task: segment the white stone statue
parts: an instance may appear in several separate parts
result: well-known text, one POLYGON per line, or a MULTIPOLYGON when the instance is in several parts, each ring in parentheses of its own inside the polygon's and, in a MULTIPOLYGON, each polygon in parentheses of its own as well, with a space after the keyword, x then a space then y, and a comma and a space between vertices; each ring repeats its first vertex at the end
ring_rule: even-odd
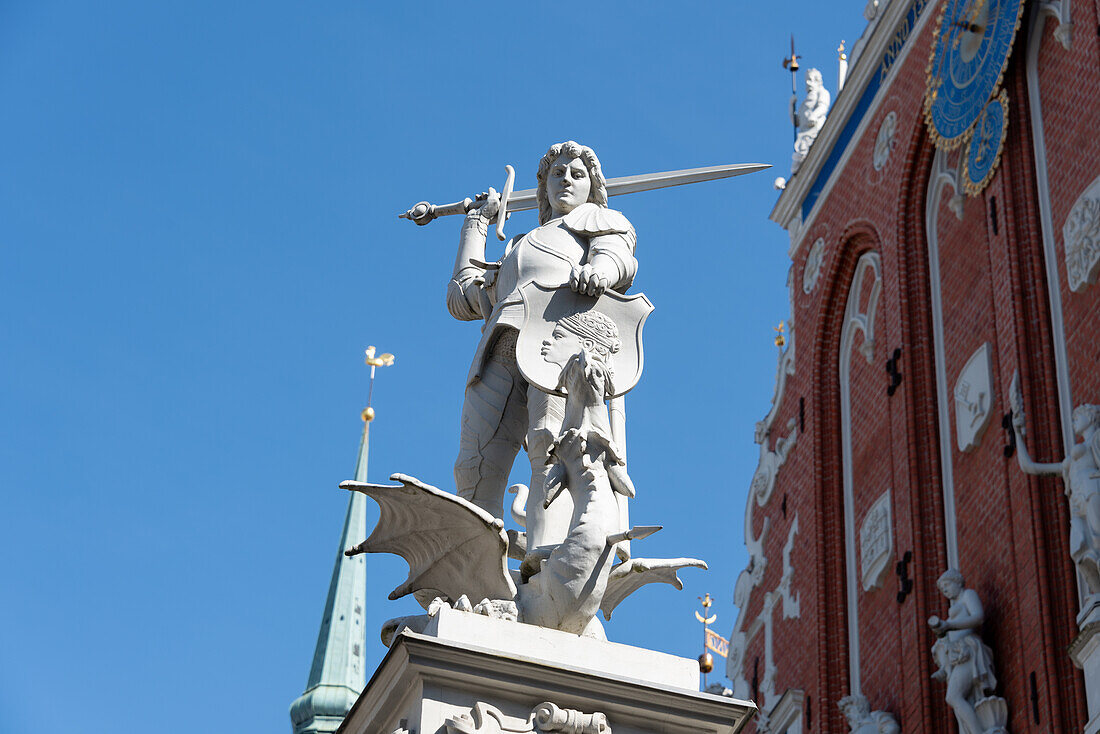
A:
POLYGON ((792 174, 797 172, 824 124, 831 101, 830 93, 824 88, 821 72, 813 67, 806 71, 806 95, 801 105, 797 107, 797 97, 792 94, 790 108, 792 121, 798 130, 792 160, 792 174))
POLYGON ((839 700, 838 705, 850 728, 850 734, 900 734, 900 727, 892 715, 883 711, 871 711, 869 702, 864 695, 850 695, 839 700))
POLYGON ((526 544, 531 549, 551 546, 564 540, 570 513, 561 510, 548 520, 543 510, 548 449, 558 435, 565 410, 564 398, 532 387, 517 368, 515 347, 525 310, 518 288, 531 280, 550 286, 568 285, 573 291, 597 298, 607 289, 625 293, 638 269, 634 254, 636 235, 631 223, 619 212, 608 208, 605 181, 596 154, 589 148, 570 141, 552 145, 537 166, 539 227, 510 241, 500 262, 484 263, 487 228, 498 212, 499 200, 493 192, 466 215, 447 299, 448 311, 459 320, 486 320, 468 377, 461 421, 460 448, 454 471, 458 495, 502 519, 505 488, 514 459, 525 440, 532 470, 526 544))
POLYGON ((1018 464, 1024 472, 1034 475, 1056 475, 1062 477, 1070 506, 1070 554, 1086 583, 1089 596, 1100 594, 1100 429, 1100 405, 1081 404, 1072 412, 1072 428, 1083 440, 1073 446, 1068 457, 1058 463, 1041 463, 1032 460, 1024 440, 1025 432, 1021 398, 1018 387, 1018 379, 1014 378, 1011 390, 1014 429, 1016 434, 1018 464))
POLYGON ((1006 731, 1007 711, 1004 700, 992 695, 997 683, 994 671, 992 651, 979 637, 978 631, 984 620, 984 609, 976 592, 965 587, 962 574, 954 569, 948 569, 937 581, 937 586, 950 603, 947 619, 932 615, 927 623, 939 638, 932 647, 932 655, 939 667, 931 678, 947 684, 946 702, 953 709, 961 734, 999 734, 1006 731))

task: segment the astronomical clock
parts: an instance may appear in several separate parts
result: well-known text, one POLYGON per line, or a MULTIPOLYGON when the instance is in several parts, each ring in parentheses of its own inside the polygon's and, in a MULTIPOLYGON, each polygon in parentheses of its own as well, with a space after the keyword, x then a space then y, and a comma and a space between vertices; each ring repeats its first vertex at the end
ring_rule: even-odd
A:
POLYGON ((928 67, 924 110, 926 123, 937 148, 947 151, 964 146, 964 187, 971 196, 978 194, 991 180, 1000 157, 1006 131, 1008 96, 999 86, 1023 15, 1024 0, 944 0, 934 38, 928 67))

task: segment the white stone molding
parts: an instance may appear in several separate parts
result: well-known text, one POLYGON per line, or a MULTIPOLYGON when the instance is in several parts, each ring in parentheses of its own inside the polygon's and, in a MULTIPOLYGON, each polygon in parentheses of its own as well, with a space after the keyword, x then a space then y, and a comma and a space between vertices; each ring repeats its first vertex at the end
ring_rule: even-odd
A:
POLYGON ((946 553, 948 566, 958 567, 956 516, 954 493, 949 397, 945 353, 944 322, 938 240, 938 221, 940 201, 946 187, 950 185, 956 198, 961 198, 961 189, 958 185, 957 167, 949 164, 947 152, 937 150, 934 156, 926 203, 925 224, 928 247, 929 286, 933 336, 941 475, 943 498, 946 553))
POLYGON ((1038 12, 1044 17, 1054 17, 1060 25, 1054 31, 1054 38, 1062 45, 1065 50, 1070 50, 1072 46, 1073 32, 1073 24, 1071 20, 1071 0, 1041 0, 1038 12))
POLYGON ((897 127, 897 111, 890 111, 882 121, 877 134, 873 151, 873 167, 876 172, 884 168, 895 145, 895 135, 897 127))
POLYGON ((983 435, 989 424, 992 413, 993 397, 992 349, 987 341, 972 355, 962 369, 956 381, 954 389, 954 399, 956 438, 957 448, 962 452, 971 452, 979 446, 983 435))
POLYGON ((772 591, 764 595, 761 619, 763 623, 765 649, 764 662, 764 671, 759 685, 761 704, 767 708, 771 708, 776 702, 775 684, 777 673, 774 652, 774 610, 780 596, 772 591))
POLYGON ((803 734, 803 714, 805 703, 805 692, 800 689, 787 689, 768 715, 770 731, 786 734, 803 734))
POLYGON ((463 713, 447 719, 444 724, 447 734, 525 734, 529 732, 565 732, 569 734, 612 734, 606 715, 601 713, 586 714, 577 710, 563 708, 549 702, 542 703, 535 707, 526 721, 519 721, 504 714, 500 709, 484 702, 477 702, 469 713, 463 713))
POLYGON ((803 269, 802 284, 802 289, 805 294, 810 294, 814 289, 818 281, 821 271, 825 255, 825 242, 823 238, 819 237, 812 246, 808 254, 806 262, 803 269))
MULTIPOLYGON (((758 631, 764 627, 763 613, 751 622, 746 631, 747 611, 754 588, 762 582, 767 565, 763 547, 772 521, 765 516, 759 537, 753 534, 753 516, 755 507, 765 505, 771 497, 778 472, 797 439, 797 424, 793 419, 787 423, 788 436, 776 439, 774 451, 769 448, 772 427, 783 401, 788 378, 795 373, 796 331, 793 320, 788 320, 789 331, 786 346, 777 356, 776 384, 768 414, 755 426, 754 441, 761 445, 761 460, 746 500, 744 537, 749 556, 748 566, 739 574, 734 590, 733 598, 738 614, 730 639, 726 670, 727 676, 733 683, 734 696, 747 699, 751 693, 743 669, 745 650, 758 631), (759 496, 755 490, 762 468, 767 462, 772 468, 765 472, 767 482, 759 496)), ((794 536, 797 532, 798 518, 795 513, 783 553, 783 574, 775 592, 783 602, 784 618, 798 617, 800 613, 799 596, 791 590, 793 571, 790 560, 794 536)), ((793 314, 795 297, 792 271, 788 270, 787 284, 793 314)))
POLYGON ((854 694, 843 698, 837 703, 849 726, 849 734, 900 734, 900 726, 891 713, 881 711, 871 711, 869 701, 864 695, 854 694))
POLYGON ((1078 197, 1068 215, 1063 228, 1063 237, 1068 285, 1073 292, 1080 292, 1095 281, 1100 268, 1100 177, 1097 177, 1078 197))
POLYGON ((891 492, 888 488, 875 502, 867 512, 859 530, 860 552, 860 577, 864 592, 881 587, 885 572, 889 565, 893 549, 891 492))
MULTIPOLYGON (((1026 69, 1029 109, 1035 158, 1036 182, 1051 321, 1051 336, 1054 348, 1055 370, 1059 399, 1059 408, 1064 450, 1067 455, 1073 445, 1071 417, 1073 402, 1069 378, 1068 357, 1066 345, 1055 230, 1053 221, 1038 70, 1039 54, 1047 17, 1052 15, 1049 2, 1033 7, 1027 48, 1026 69)), ((1068 15, 1068 3, 1065 7, 1068 15)))
POLYGON ((794 539, 798 531, 798 517, 795 513, 783 552, 783 570, 780 582, 776 590, 782 600, 783 612, 783 618, 788 619, 800 617, 800 597, 798 593, 791 590, 794 570, 790 559, 794 546, 794 539))
POLYGON ((799 618, 800 614, 800 595, 792 589, 794 570, 790 559, 794 546, 794 538, 798 531, 798 517, 795 513, 783 552, 783 572, 780 581, 774 590, 765 593, 761 612, 745 630, 746 612, 753 587, 759 583, 752 580, 752 573, 748 568, 740 574, 734 592, 734 602, 739 611, 733 631, 730 636, 729 655, 727 659, 727 676, 733 683, 733 695, 737 698, 748 698, 751 692, 744 674, 745 650, 759 632, 764 631, 764 675, 759 688, 763 712, 774 698, 774 685, 776 673, 772 634, 775 606, 781 603, 783 619, 799 618))
POLYGON ((852 446, 850 364, 856 331, 864 333, 860 353, 871 363, 874 355, 874 325, 878 299, 882 287, 880 255, 872 251, 863 254, 858 260, 848 296, 841 337, 839 360, 843 494, 845 530, 845 555, 849 649, 850 689, 855 694, 860 693, 858 602, 859 574, 856 567, 856 534, 854 510, 853 451, 852 446), (863 289, 868 286, 867 277, 873 278, 866 312, 859 311, 863 289))
POLYGON ((756 442, 760 445, 760 458, 750 486, 750 495, 756 498, 757 505, 763 507, 770 499, 774 489, 779 470, 785 462, 798 437, 797 422, 793 417, 788 423, 788 436, 776 438, 774 451, 769 448, 770 434, 764 427, 763 422, 757 424, 756 442))

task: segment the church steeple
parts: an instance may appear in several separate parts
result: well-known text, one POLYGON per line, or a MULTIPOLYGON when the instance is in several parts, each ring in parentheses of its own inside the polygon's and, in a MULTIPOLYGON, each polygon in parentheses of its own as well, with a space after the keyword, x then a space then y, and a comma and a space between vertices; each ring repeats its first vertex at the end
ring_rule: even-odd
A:
MULTIPOLYGON (((363 604, 366 588, 365 556, 346 557, 342 552, 366 535, 366 497, 359 493, 351 492, 312 665, 305 691, 289 708, 294 734, 324 734, 337 729, 365 686, 366 678, 363 662, 365 639, 363 604)), ((375 415, 368 396, 368 407, 362 411, 363 429, 354 479, 361 482, 367 482, 370 424, 375 415)), ((373 345, 367 351, 367 364, 371 366, 371 393, 376 366, 392 365, 394 356, 387 353, 375 358, 373 345)))

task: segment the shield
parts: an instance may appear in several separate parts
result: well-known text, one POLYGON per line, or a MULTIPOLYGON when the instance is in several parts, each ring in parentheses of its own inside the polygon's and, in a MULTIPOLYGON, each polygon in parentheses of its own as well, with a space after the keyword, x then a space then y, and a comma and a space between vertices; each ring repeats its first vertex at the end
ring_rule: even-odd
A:
POLYGON ((598 318, 596 328, 602 336, 616 342, 617 350, 613 347, 607 359, 614 374, 615 398, 634 388, 640 378, 643 365, 642 326, 654 307, 643 293, 626 296, 607 290, 599 299, 572 291, 568 285, 550 286, 531 281, 519 288, 525 308, 525 318, 517 340, 516 355, 520 372, 527 381, 545 392, 561 395, 557 387, 562 366, 560 355, 580 350, 569 346, 576 343, 576 320, 569 318, 595 310, 606 319, 598 318), (607 319, 615 324, 610 334, 601 324, 609 325, 607 319))

